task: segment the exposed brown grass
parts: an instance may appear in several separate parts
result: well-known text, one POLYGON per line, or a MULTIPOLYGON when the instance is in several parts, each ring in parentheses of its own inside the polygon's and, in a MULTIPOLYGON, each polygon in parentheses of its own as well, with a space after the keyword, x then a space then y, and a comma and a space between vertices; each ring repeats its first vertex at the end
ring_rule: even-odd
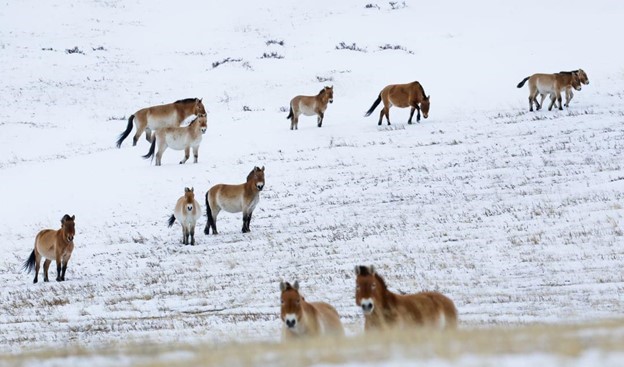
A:
POLYGON ((308 366, 316 364, 371 363, 386 361, 398 358, 402 360, 420 361, 434 359, 453 361, 466 356, 489 358, 504 355, 518 355, 539 353, 564 358, 577 358, 589 350, 596 351, 606 354, 624 351, 624 320, 611 320, 591 323, 568 325, 537 325, 514 327, 468 328, 450 332, 400 331, 362 335, 337 339, 329 338, 304 340, 285 343, 234 343, 225 345, 183 344, 174 345, 151 344, 111 345, 93 350, 78 348, 59 350, 32 351, 17 355, 0 357, 0 364, 5 363, 12 365, 51 359, 93 360, 106 361, 109 357, 111 366, 121 357, 132 361, 132 365, 149 367, 194 366, 308 366))

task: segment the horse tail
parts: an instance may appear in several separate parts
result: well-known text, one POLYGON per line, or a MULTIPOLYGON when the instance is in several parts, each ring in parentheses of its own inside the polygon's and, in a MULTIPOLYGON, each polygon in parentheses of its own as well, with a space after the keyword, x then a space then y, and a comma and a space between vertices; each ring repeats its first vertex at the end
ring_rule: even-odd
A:
POLYGON ((377 107, 380 104, 381 100, 381 92, 378 97, 373 104, 370 109, 366 112, 365 116, 370 116, 371 114, 377 107))
POLYGON ((168 227, 172 227, 176 219, 174 214, 172 214, 169 219, 168 222, 168 227))
POLYGON ((290 108, 289 114, 286 119, 291 119, 293 115, 293 112, 292 105, 291 103, 290 108))
POLYGON ((204 232, 207 236, 208 235, 211 227, 215 228, 214 227, 214 221, 212 215, 212 211, 210 207, 209 200, 209 196, 210 190, 206 192, 205 199, 206 208, 207 222, 204 232))
POLYGON ((127 127, 125 131, 120 134, 116 144, 118 148, 120 148, 123 141, 129 135, 132 130, 133 125, 133 121, 135 117, 135 115, 134 114, 129 117, 127 127))
POLYGON ((30 255, 29 257, 24 263, 22 267, 22 269, 28 273, 32 272, 34 270, 35 266, 36 257, 35 254, 35 250, 33 250, 30 255))
POLYGON ((156 138, 154 135, 153 137, 149 152, 146 155, 142 156, 145 159, 153 159, 154 153, 155 152, 156 138))
POLYGON ((523 79, 517 86, 517 88, 522 88, 526 82, 530 77, 527 77, 523 79))

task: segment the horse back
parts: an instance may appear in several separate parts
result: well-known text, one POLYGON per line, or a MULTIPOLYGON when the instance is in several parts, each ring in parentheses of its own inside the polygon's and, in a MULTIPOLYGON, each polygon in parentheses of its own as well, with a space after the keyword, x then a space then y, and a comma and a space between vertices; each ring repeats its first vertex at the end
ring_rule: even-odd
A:
POLYGON ((443 329, 456 327, 457 323, 457 311, 453 302, 448 297, 438 292, 429 291, 401 297, 404 300, 405 308, 409 310, 413 322, 424 326, 443 329))
POLYGON ((151 130, 172 126, 179 126, 186 116, 182 114, 178 107, 174 106, 174 104, 167 104, 163 105, 159 105, 150 107, 137 111, 134 117, 145 123, 151 130))
POLYGON ((215 208, 222 209, 228 212, 239 212, 243 210, 243 202, 245 190, 245 184, 239 184, 235 185, 229 184, 217 184, 210 188, 208 194, 208 198, 210 207, 215 208))
POLYGON ((344 335, 344 330, 338 313, 334 307, 327 303, 323 302, 313 302, 309 303, 316 311, 316 317, 320 325, 321 334, 325 334, 344 335))

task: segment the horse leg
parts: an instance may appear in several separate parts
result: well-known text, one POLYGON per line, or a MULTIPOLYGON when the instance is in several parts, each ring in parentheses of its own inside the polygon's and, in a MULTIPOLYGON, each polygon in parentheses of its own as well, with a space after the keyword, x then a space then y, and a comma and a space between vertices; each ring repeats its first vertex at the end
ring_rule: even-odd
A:
POLYGON ((559 105, 559 110, 563 110, 562 105, 562 98, 560 90, 558 93, 557 91, 557 101, 559 105))
MULTIPOLYGON (((412 124, 412 118, 414 113, 416 109, 415 107, 411 107, 410 115, 408 120, 408 124, 412 124)), ((419 119, 419 114, 417 117, 418 121, 419 119)))
POLYGON ((382 123, 382 121, 384 114, 385 107, 380 110, 380 114, 378 124, 379 127, 382 123))
MULTIPOLYGON (((39 265, 41 262, 41 255, 38 254, 36 250, 35 251, 35 278, 33 281, 33 283, 37 283, 39 280, 39 265)), ((46 275, 44 279, 48 279, 46 275)))
POLYGON ((567 107, 569 107, 569 104, 571 100, 573 97, 573 92, 571 88, 566 88, 566 102, 564 106, 567 107))
POLYGON ((318 113, 317 126, 320 128, 322 125, 323 120, 324 116, 323 112, 320 112, 318 113))
POLYGON ((198 154, 199 146, 195 146, 193 147, 194 163, 198 163, 198 154))
POLYGON ((135 120, 135 126, 137 130, 134 137, 133 138, 133 146, 137 146, 136 145, 141 135, 145 130, 147 126, 147 124, 146 124, 143 126, 142 127, 138 117, 135 117, 134 122, 135 120))
POLYGON ((161 166, 161 159, 164 152, 166 148, 159 146, 158 152, 156 154, 156 166, 161 166))
POLYGON ((250 224, 252 216, 253 211, 252 213, 251 211, 248 215, 247 224, 247 231, 250 232, 250 224))
POLYGON ((188 244, 187 239, 187 229, 185 225, 183 223, 182 228, 183 236, 182 241, 183 245, 187 245, 188 244))
POLYGON ((243 215, 243 222, 242 233, 247 233, 249 232, 248 225, 249 216, 248 214, 244 212, 243 215))
POLYGON ((386 120, 387 118, 387 124, 390 125, 391 125, 389 118, 389 113, 390 107, 387 107, 387 110, 385 107, 384 111, 385 109, 386 120))
POLYGON ((550 96, 551 100, 551 102, 548 109, 550 112, 556 101, 556 97, 555 94, 551 94, 550 96))
POLYGON ((69 259, 64 259, 63 263, 62 264, 61 280, 64 281, 65 281, 65 275, 67 268, 67 264, 69 259))
POLYGON ((296 116, 293 116, 294 126, 295 130, 298 130, 298 116, 294 117, 296 116))
POLYGON ((180 164, 183 164, 189 159, 190 155, 190 146, 187 146, 184 151, 185 151, 185 157, 181 162, 180 160, 180 164))
POLYGON ((45 260, 44 261, 43 268, 44 278, 44 282, 49 282, 48 274, 48 270, 51 263, 51 260, 47 259, 45 260))
POLYGON ((146 135, 146 139, 150 144, 152 140, 152 132, 150 128, 148 127, 147 126, 145 130, 146 135))
POLYGON ((195 246, 195 240, 194 235, 195 229, 195 225, 193 224, 190 229, 190 237, 191 245, 194 246, 195 246))
POLYGON ((58 282, 62 281, 61 277, 61 273, 62 267, 61 259, 60 255, 57 255, 56 258, 56 264, 57 276, 56 281, 58 282))

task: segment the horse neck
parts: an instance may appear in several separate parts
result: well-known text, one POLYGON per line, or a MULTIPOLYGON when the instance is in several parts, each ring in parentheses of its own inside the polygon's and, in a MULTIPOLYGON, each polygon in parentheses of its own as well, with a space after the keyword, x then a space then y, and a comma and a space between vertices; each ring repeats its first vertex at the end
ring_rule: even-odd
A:
POLYGON ((376 277, 377 282, 381 288, 380 290, 381 296, 381 311, 384 312, 394 308, 397 302, 397 295, 390 291, 387 287, 384 280, 379 275, 375 274, 375 279, 376 277))
POLYGON ((255 182, 252 178, 251 180, 248 180, 244 185, 244 189, 246 194, 251 196, 255 196, 258 195, 259 191, 255 188, 255 182))
POLYGON ((319 325, 317 314, 317 310, 311 304, 307 302, 302 297, 301 300, 302 315, 303 323, 307 331, 312 331, 316 332, 318 329, 318 323, 319 325))
POLYGON ((63 227, 56 231, 56 236, 57 240, 56 242, 57 244, 62 246, 63 247, 67 246, 69 243, 69 241, 67 241, 67 236, 65 232, 65 230, 63 227))

